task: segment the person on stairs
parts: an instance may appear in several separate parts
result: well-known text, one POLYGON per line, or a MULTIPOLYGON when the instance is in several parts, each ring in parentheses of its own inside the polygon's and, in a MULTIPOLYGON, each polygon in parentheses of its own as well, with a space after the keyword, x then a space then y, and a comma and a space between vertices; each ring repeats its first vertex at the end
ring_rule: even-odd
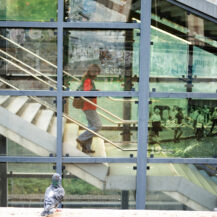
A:
MULTIPOLYGON (((82 109, 86 116, 86 118, 88 122, 88 128, 94 132, 98 132, 101 128, 102 126, 101 121, 97 112, 96 111, 96 106, 91 104, 91 103, 84 101, 84 104, 82 109)), ((80 90, 87 91, 98 91, 95 87, 94 80, 96 79, 97 75, 99 75, 101 70, 99 66, 96 64, 90 64, 82 79, 80 90)), ((79 137, 75 140, 79 143, 82 148, 82 152, 87 153, 94 153, 95 151, 91 149, 91 146, 94 134, 87 130, 85 132, 78 136, 79 137)), ((95 97, 88 97, 87 99, 96 104, 97 104, 97 98, 95 97)))

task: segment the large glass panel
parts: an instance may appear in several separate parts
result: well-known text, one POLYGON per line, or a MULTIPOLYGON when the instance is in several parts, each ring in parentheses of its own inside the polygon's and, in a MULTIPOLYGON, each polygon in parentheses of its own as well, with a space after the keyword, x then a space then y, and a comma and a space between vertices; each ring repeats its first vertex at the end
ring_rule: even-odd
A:
POLYGON ((0 206, 4 206, 21 207, 43 207, 44 195, 46 189, 51 183, 51 178, 53 173, 55 173, 54 166, 53 164, 37 163, 0 163, 0 171, 1 169, 0 178, 0 195, 1 201, 0 206))
POLYGON ((216 93, 217 77, 217 40, 216 33, 217 25, 205 19, 190 13, 172 4, 165 0, 152 1, 152 14, 151 37, 152 42, 151 49, 150 91, 165 92, 209 92, 216 93))
POLYGON ((46 97, 12 96, 0 96, 0 142, 0 146, 2 147, 0 155, 19 156, 47 156, 56 154, 56 135, 57 127, 56 118, 56 106, 54 97, 46 97))
POLYGON ((85 156, 89 155, 93 157, 130 157, 130 153, 136 156, 137 150, 137 115, 138 105, 136 102, 137 98, 122 98, 100 97, 97 98, 97 110, 94 104, 96 98, 83 98, 86 100, 83 105, 82 109, 77 109, 72 105, 73 97, 65 98, 63 123, 65 123, 63 139, 63 154, 73 156, 85 156), (89 128, 92 131, 88 131, 89 128), (85 129, 87 132, 84 133, 85 129))
POLYGON ((92 31, 76 30, 68 30, 64 32, 64 84, 64 85, 72 90, 77 90, 81 83, 82 78, 90 78, 95 81, 97 89, 102 90, 119 91, 123 90, 128 91, 138 89, 139 61, 139 30, 96 30, 92 31), (89 75, 96 71, 97 67, 97 71, 96 75, 89 75))
POLYGON ((66 195, 63 203, 64 207, 71 208, 94 208, 115 209, 119 209, 123 208, 127 209, 135 209, 135 198, 136 174, 135 165, 127 163, 125 164, 119 164, 113 163, 115 164, 65 164, 65 171, 63 179, 63 186, 66 192, 66 195))
POLYGON ((134 0, 136 1, 130 0, 65 0, 65 21, 70 22, 129 22, 135 22, 135 19, 140 19, 140 0, 134 0))
POLYGON ((149 109, 149 147, 148 145, 149 153, 157 157, 173 157, 196 158, 215 158, 217 154, 217 100, 211 99, 163 99, 157 98, 155 99, 151 99, 151 103, 149 109))
POLYGON ((146 208, 154 210, 177 210, 208 211, 213 211, 216 206, 217 189, 216 166, 214 165, 184 164, 150 164, 149 166, 150 168, 147 173, 147 177, 148 181, 147 186, 147 193, 146 208))
POLYGON ((56 30, 52 29, 38 29, 4 28, 0 28, 0 89, 26 90, 27 89, 56 89, 57 53, 57 37, 56 30))
POLYGON ((0 20, 11 21, 9 20, 16 21, 35 21, 46 22, 44 21, 50 22, 57 21, 57 0, 0 0, 0 20))

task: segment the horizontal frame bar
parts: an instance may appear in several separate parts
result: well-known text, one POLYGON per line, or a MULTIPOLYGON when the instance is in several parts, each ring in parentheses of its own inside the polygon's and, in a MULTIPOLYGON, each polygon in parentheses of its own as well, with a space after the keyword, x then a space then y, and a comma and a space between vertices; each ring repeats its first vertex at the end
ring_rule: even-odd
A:
MULTIPOLYGON (((138 97, 138 92, 136 91, 61 91, 63 97, 72 96, 104 96, 123 97, 138 97)), ((44 90, 17 90, 19 91, 13 90, 0 90, 0 95, 5 95, 24 96, 22 95, 29 96, 57 96, 57 91, 47 90, 48 91, 44 90)))
POLYGON ((110 22, 112 23, 106 22, 81 22, 59 22, 61 23, 55 22, 32 22, 12 21, 0 21, 0 27, 11 28, 56 28, 60 27, 60 26, 64 28, 83 29, 140 29, 140 23, 134 23, 110 22))
POLYGON ((206 98, 217 99, 217 93, 195 93, 189 92, 183 93, 185 92, 181 93, 175 93, 159 92, 150 92, 149 95, 150 98, 191 98, 204 99, 206 98))
MULTIPOLYGON (((63 157, 62 160, 63 163, 135 163, 137 162, 136 158, 104 158, 96 157, 98 158, 88 157, 63 157)), ((1 156, 0 159, 0 163, 3 162, 8 162, 27 163, 41 163, 39 162, 46 163, 57 163, 57 157, 34 157, 16 156, 1 156)))
POLYGON ((217 164, 217 158, 212 158, 214 159, 210 158, 147 158, 148 163, 167 163, 184 164, 217 164))
POLYGON ((21 96, 57 96, 57 91, 45 90, 17 90, 19 91, 15 90, 0 90, 0 95, 4 95, 21 96))
POLYGON ((0 156, 0 163, 5 162, 9 162, 26 163, 56 163, 57 159, 56 157, 37 157, 29 156, 31 157, 17 156, 0 156))
POLYGON ((114 22, 64 22, 63 24, 63 28, 76 28, 81 29, 82 28, 89 29, 140 29, 140 23, 132 23, 114 22))
POLYGON ((131 157, 127 158, 101 158, 99 157, 95 158, 91 157, 87 158, 82 157, 84 158, 78 157, 79 158, 71 157, 63 157, 62 160, 63 158, 62 162, 65 163, 137 163, 137 159, 135 158, 129 158, 131 157))
POLYGON ((31 22, 15 21, 0 21, 0 27, 3 28, 1 27, 10 28, 57 28, 58 26, 57 22, 31 22))
MULTIPOLYGON (((98 163, 137 163, 137 158, 130 158, 132 157, 126 158, 104 158, 96 157, 98 158, 90 157, 62 157, 62 162, 66 164, 73 163, 93 163, 91 164, 98 163)), ((147 163, 165 163, 184 164, 217 164, 217 158, 147 158, 147 163)), ((0 163, 6 162, 27 163, 56 163, 58 158, 54 157, 35 157, 15 156, 1 156, 0 159, 0 163)))
POLYGON ((70 91, 64 91, 62 94, 62 96, 105 96, 122 97, 138 97, 138 91, 72 91, 74 92, 70 91))

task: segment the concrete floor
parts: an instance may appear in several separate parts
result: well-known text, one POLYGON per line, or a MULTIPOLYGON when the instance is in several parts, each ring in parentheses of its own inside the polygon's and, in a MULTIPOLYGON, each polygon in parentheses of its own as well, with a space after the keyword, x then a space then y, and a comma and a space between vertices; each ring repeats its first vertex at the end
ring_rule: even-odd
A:
MULTIPOLYGON (((100 216, 107 217, 145 217, 184 217, 182 216, 189 217, 217 217, 217 212, 193 211, 164 211, 142 210, 115 210, 95 209, 63 209, 59 211, 61 212, 57 212, 54 214, 49 216, 56 217, 102 217, 100 216)), ((25 216, 32 217, 39 217, 41 212, 44 210, 41 208, 0 208, 0 212, 2 217, 12 217, 10 216, 17 217, 25 216)))

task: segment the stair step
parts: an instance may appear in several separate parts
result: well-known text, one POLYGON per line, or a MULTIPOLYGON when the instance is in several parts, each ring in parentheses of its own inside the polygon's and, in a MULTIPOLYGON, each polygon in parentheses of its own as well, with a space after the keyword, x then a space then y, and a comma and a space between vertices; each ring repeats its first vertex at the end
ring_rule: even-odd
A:
POLYGON ((31 123, 40 109, 41 105, 42 104, 36 103, 28 103, 25 107, 21 115, 19 116, 21 117, 25 120, 31 123))
POLYGON ((191 182, 196 184, 202 188, 203 188, 203 186, 201 182, 199 180, 197 176, 197 175, 196 171, 191 169, 188 165, 182 165, 183 170, 184 170, 188 177, 191 182))
POLYGON ((91 154, 91 156, 98 157, 107 157, 105 147, 104 140, 100 138, 96 137, 94 137, 93 140, 92 145, 92 149, 95 150, 95 153, 91 154))
POLYGON ((196 167, 192 167, 192 165, 181 165, 177 164, 179 165, 175 165, 175 168, 179 175, 183 176, 184 177, 193 183, 208 191, 212 193, 214 192, 214 189, 210 186, 197 169, 196 167))
POLYGON ((85 156, 85 154, 77 149, 77 144, 76 139, 78 135, 79 129, 78 125, 76 125, 72 123, 67 123, 65 126, 64 130, 63 139, 63 153, 64 155, 68 154, 70 156, 85 156))
POLYGON ((211 178, 213 182, 215 182, 217 186, 217 184, 217 177, 213 176, 211 178))
POLYGON ((202 175, 206 180, 207 181, 214 191, 217 196, 217 185, 216 184, 207 173, 206 171, 202 170, 200 170, 200 172, 202 175))
POLYGON ((192 164, 188 166, 196 173, 198 179, 203 186, 203 188, 210 192, 210 193, 215 194, 216 194, 215 191, 215 190, 212 186, 207 180, 194 165, 193 166, 192 164))
POLYGON ((0 105, 1 105, 11 97, 9 96, 0 96, 0 105))
POLYGON ((17 115, 9 111, 5 108, 0 107, 0 128, 1 134, 22 146, 38 155, 43 156, 48 156, 50 152, 51 153, 55 153, 56 149, 55 147, 56 143, 56 138, 44 131, 40 129, 36 126, 35 125, 24 120, 24 119, 17 115))
MULTIPOLYGON (((91 155, 84 153, 80 150, 78 149, 78 145, 76 141, 77 135, 78 137, 79 128, 78 126, 72 123, 67 123, 65 129, 64 128, 63 145, 63 153, 64 155, 68 154, 69 156, 82 157, 87 157, 91 155)), ((94 177, 102 181, 104 181, 108 172, 108 165, 103 163, 101 164, 75 164, 77 167, 94 177)), ((97 141, 101 141, 99 140, 94 140, 97 141)))
POLYGON ((6 109, 14 114, 16 114, 24 105, 28 100, 29 98, 26 96, 21 96, 17 97, 13 97, 10 102, 8 106, 7 105, 6 109))
MULTIPOLYGON (((54 117, 53 118, 51 122, 51 125, 48 131, 48 133, 49 133, 56 137, 57 135, 57 117, 56 116, 54 117)), ((66 120, 66 118, 63 117, 62 120, 62 136, 64 131, 66 120)))
POLYGON ((180 164, 174 164, 174 168, 179 176, 182 176, 188 179, 188 176, 187 175, 184 171, 180 164))
POLYGON ((54 114, 54 112, 50 110, 46 109, 42 109, 44 110, 41 110, 35 119, 34 124, 41 129, 45 131, 47 131, 49 127, 51 120, 54 114))

